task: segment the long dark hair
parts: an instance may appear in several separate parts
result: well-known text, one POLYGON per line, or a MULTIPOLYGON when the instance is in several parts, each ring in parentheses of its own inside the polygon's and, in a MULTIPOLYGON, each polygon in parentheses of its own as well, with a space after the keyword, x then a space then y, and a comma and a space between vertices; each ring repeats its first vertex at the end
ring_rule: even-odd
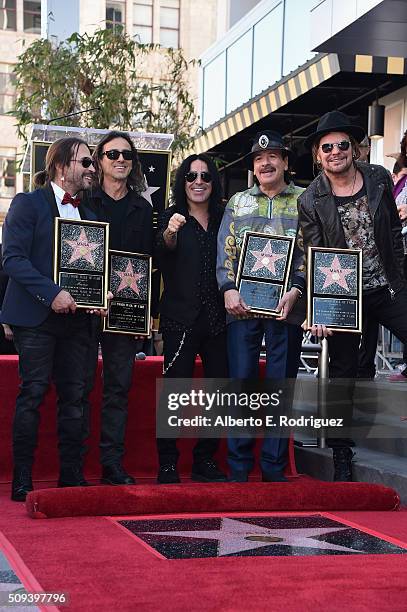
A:
POLYGON ((89 149, 88 143, 77 137, 65 137, 57 140, 51 144, 46 153, 45 168, 44 170, 38 172, 34 175, 33 184, 35 188, 43 187, 48 183, 55 180, 57 165, 61 166, 63 168, 68 167, 72 159, 76 157, 79 147, 83 144, 89 149))
POLYGON ((100 162, 103 156, 103 149, 106 144, 117 138, 121 138, 127 141, 131 148, 133 155, 132 169, 127 179, 127 187, 134 190, 139 194, 145 190, 145 182, 137 150, 131 138, 127 133, 118 131, 110 131, 101 139, 94 150, 93 157, 95 164, 96 173, 98 181, 101 186, 103 185, 103 171, 100 162))
POLYGON ((215 214, 219 209, 221 203, 222 193, 222 189, 218 170, 215 164, 209 155, 204 153, 200 154, 193 154, 187 157, 180 165, 176 173, 175 180, 172 191, 173 197, 177 212, 185 216, 188 214, 188 205, 185 190, 185 176, 190 170, 192 162, 199 160, 205 163, 212 178, 212 190, 209 201, 209 206, 208 211, 210 216, 215 214))

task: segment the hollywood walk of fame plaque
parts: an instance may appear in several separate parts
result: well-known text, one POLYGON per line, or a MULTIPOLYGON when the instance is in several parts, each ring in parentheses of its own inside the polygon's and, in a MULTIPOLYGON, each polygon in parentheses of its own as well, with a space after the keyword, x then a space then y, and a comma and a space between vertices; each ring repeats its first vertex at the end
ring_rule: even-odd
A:
POLYGON ((114 296, 110 303, 107 317, 104 321, 104 330, 109 332, 149 336, 150 332, 151 282, 152 264, 151 257, 147 255, 113 250, 109 250, 108 262, 109 280, 109 289, 114 296))
POLYGON ((308 291, 307 318, 309 326, 321 324, 332 330, 361 333, 362 329, 362 251, 358 249, 339 249, 320 247, 309 247, 308 256, 308 291))
POLYGON ((282 296, 287 290, 294 245, 294 238, 290 237, 273 235, 261 232, 247 231, 244 236, 236 280, 237 287, 243 299, 254 314, 262 314, 275 316, 279 314, 277 307, 282 296))
POLYGON ((109 224, 103 222, 65 219, 57 217, 55 221, 54 252, 54 282, 71 294, 78 307, 91 309, 96 308, 107 308, 107 261, 109 224))

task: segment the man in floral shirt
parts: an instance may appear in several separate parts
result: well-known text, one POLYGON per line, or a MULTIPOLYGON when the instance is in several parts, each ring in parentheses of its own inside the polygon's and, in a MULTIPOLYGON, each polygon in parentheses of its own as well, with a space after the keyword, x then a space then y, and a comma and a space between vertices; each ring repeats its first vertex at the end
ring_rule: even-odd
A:
MULTIPOLYGON (((285 145, 280 134, 273 131, 264 131, 255 136, 254 143, 248 156, 255 176, 255 186, 232 197, 227 205, 218 236, 217 277, 219 288, 223 294, 228 315, 227 336, 230 377, 234 379, 258 379, 259 359, 263 336, 265 340, 267 358, 266 377, 276 379, 295 378, 298 370, 302 339, 301 325, 305 317, 305 299, 301 299, 304 288, 305 265, 301 237, 297 235, 297 199, 303 190, 291 183, 288 168, 292 153, 285 145), (293 259, 289 290, 282 296, 277 308, 280 313, 278 317, 265 316, 252 313, 237 289, 236 276, 244 233, 249 230, 268 233, 274 235, 297 236, 293 259)), ((264 437, 260 461, 264 481, 287 481, 283 473, 287 462, 288 439, 264 437)), ((231 480, 245 482, 254 465, 253 448, 255 440, 249 437, 241 438, 229 438, 229 451, 228 460, 231 471, 231 480)))

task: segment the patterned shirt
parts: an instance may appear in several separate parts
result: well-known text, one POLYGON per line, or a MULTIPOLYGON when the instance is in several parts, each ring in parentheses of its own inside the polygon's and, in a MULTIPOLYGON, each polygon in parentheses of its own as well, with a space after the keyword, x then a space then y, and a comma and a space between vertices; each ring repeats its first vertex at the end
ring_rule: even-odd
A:
MULTIPOLYGON (((220 299, 216 278, 217 227, 215 223, 210 220, 206 231, 194 217, 190 216, 190 221, 193 225, 197 240, 199 244, 201 257, 200 276, 200 281, 198 287, 198 298, 202 305, 201 314, 204 309, 208 321, 210 334, 214 336, 224 331, 226 326, 225 319, 225 312, 220 299)), ((173 331, 182 332, 192 330, 182 324, 171 319, 161 316, 160 327, 160 331, 173 331)))
POLYGON ((373 222, 369 208, 365 185, 361 190, 355 194, 351 196, 340 197, 335 195, 335 200, 343 228, 346 242, 349 248, 362 249, 363 254, 362 275, 362 282, 363 290, 370 290, 379 288, 388 285, 384 270, 374 238, 373 222))
MULTIPOLYGON (((305 260, 302 237, 298 225, 297 199, 304 189, 296 186, 291 182, 282 192, 270 198, 256 185, 249 189, 235 194, 227 204, 218 235, 217 276, 218 284, 221 292, 231 289, 236 289, 235 280, 245 231, 256 231, 275 235, 297 237, 294 249, 290 286, 297 286, 302 289, 305 281, 305 260)), ((236 318, 261 318, 268 316, 251 313, 237 317, 227 316, 228 322, 236 318)))

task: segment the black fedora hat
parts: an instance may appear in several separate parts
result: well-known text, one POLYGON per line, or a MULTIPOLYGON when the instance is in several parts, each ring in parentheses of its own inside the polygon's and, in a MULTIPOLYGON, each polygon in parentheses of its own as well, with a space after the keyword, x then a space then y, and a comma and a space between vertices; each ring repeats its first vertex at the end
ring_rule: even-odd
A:
POLYGON ((365 130, 360 126, 356 126, 353 124, 348 116, 340 111, 331 111, 322 116, 319 121, 316 132, 313 133, 307 137, 304 143, 306 148, 311 149, 314 141, 320 138, 324 135, 331 132, 343 132, 354 137, 357 142, 360 142, 366 135, 365 130))
POLYGON ((257 133, 254 137, 251 149, 245 156, 247 158, 249 169, 253 169, 252 159, 253 161, 253 155, 259 152, 267 150, 282 150, 288 157, 290 162, 292 161, 293 153, 285 144, 282 136, 278 132, 271 130, 265 130, 257 133))

